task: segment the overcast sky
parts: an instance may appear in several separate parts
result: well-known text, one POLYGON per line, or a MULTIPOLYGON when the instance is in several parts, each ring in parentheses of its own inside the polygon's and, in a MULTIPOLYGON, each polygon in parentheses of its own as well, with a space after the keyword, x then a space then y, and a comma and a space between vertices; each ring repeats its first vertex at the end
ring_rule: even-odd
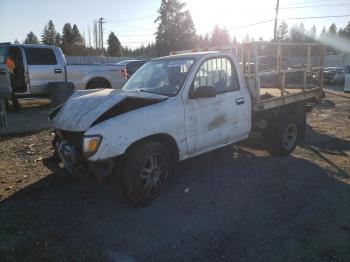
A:
MULTIPOLYGON (((29 31, 33 31, 39 38, 46 23, 51 19, 54 23, 57 31, 61 33, 64 23, 68 22, 77 24, 83 35, 84 31, 87 39, 89 27, 92 28, 93 21, 101 17, 107 18, 104 25, 105 39, 110 31, 114 31, 124 46, 134 47, 154 41, 154 34, 156 30, 156 24, 154 24, 160 4, 160 0, 101 0, 97 1, 75 0, 61 0, 57 1, 47 0, 14 0, 10 1, 0 0, 0 8, 1 12, 0 21, 1 25, 0 32, 0 42, 14 41, 14 39, 23 40, 29 31)), ((217 0, 213 1, 195 0, 186 0, 186 8, 190 11, 198 34, 210 33, 216 24, 229 30, 230 34, 240 40, 247 34, 257 40, 260 36, 266 39, 271 39, 273 34, 273 22, 268 22, 250 27, 236 28, 237 27, 267 20, 274 18, 276 0, 217 0)), ((309 30, 315 23, 318 34, 324 26, 328 27, 334 21, 338 27, 344 27, 350 19, 350 0, 280 0, 280 20, 288 18, 339 15, 349 15, 348 17, 298 20, 286 20, 290 28, 294 24, 303 22, 309 30)))

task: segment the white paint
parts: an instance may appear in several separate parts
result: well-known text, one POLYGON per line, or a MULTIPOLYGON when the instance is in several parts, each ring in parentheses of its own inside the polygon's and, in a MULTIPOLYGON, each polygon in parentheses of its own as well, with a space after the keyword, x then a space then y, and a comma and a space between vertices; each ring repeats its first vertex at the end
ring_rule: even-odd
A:
POLYGON ((151 135, 162 134, 168 135, 175 140, 179 150, 179 159, 182 160, 229 144, 247 137, 251 127, 251 100, 242 75, 239 71, 239 67, 234 57, 217 53, 203 53, 194 55, 197 59, 190 72, 179 94, 174 97, 170 97, 161 102, 113 117, 90 128, 93 122, 111 107, 119 103, 129 96, 144 98, 165 98, 155 94, 136 92, 128 92, 116 90, 102 90, 94 92, 76 92, 65 104, 53 121, 53 127, 64 130, 85 132, 85 135, 102 135, 103 139, 98 150, 89 160, 97 161, 122 155, 133 143, 151 135), (205 60, 219 56, 229 57, 233 61, 238 73, 240 90, 217 95, 217 97, 189 99, 188 94, 194 78, 200 66, 205 60), (243 99, 245 104, 239 105, 235 104, 237 99, 243 99))
POLYGON ((102 89, 98 90, 88 90, 76 91, 66 102, 53 120, 52 125, 54 128, 77 132, 82 132, 88 130, 95 120, 109 109, 122 101, 127 97, 152 98, 165 98, 165 97, 153 94, 145 93, 125 92, 120 90, 108 89, 102 89))

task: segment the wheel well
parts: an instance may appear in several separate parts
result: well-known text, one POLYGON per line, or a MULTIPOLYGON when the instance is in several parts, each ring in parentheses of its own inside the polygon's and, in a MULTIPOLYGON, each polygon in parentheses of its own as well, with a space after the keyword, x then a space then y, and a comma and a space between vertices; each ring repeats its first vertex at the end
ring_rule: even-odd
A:
POLYGON ((166 148, 170 149, 171 154, 173 157, 175 162, 179 160, 179 150, 176 142, 174 138, 167 134, 156 134, 141 139, 131 144, 127 150, 129 150, 129 149, 137 144, 146 142, 147 141, 154 141, 162 143, 166 148))
POLYGON ((87 86, 86 84, 86 89, 88 88, 91 83, 95 81, 100 82, 104 82, 108 83, 109 87, 111 87, 111 85, 110 81, 103 77, 96 77, 88 81, 87 86))

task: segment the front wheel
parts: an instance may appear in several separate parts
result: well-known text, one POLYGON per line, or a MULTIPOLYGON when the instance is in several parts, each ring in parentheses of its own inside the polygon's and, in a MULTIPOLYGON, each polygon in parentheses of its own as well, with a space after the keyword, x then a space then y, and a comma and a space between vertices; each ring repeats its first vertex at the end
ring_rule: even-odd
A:
POLYGON ((111 84, 105 79, 101 78, 97 78, 93 79, 87 84, 86 89, 94 89, 107 88, 111 88, 111 84))
POLYGON ((161 196, 167 188, 172 175, 174 162, 169 152, 161 143, 150 141, 137 144, 127 151, 124 162, 122 166, 122 172, 123 188, 126 196, 132 206, 145 206, 161 196))
POLYGON ((273 132, 271 132, 269 140, 270 144, 270 150, 269 150, 272 155, 281 156, 286 156, 292 153, 295 148, 296 147, 299 136, 297 124, 294 122, 284 122, 273 132))

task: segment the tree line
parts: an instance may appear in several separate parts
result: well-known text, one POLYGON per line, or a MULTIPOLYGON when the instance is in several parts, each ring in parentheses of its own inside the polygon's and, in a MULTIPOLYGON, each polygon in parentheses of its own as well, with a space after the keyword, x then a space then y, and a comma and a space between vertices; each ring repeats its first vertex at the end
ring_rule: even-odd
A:
POLYGON ((57 32, 54 24, 52 20, 50 20, 43 30, 41 36, 40 42, 38 38, 31 30, 27 35, 24 41, 25 44, 40 44, 51 45, 56 46, 61 48, 65 55, 76 56, 98 55, 121 56, 121 45, 118 39, 115 34, 111 32, 108 39, 108 48, 103 50, 98 47, 92 47, 91 42, 89 46, 86 43, 85 36, 82 35, 76 24, 65 23, 60 34, 58 31, 57 32))
MULTIPOLYGON (((58 46, 62 49, 65 55, 73 55, 77 56, 94 55, 122 56, 141 57, 152 57, 166 55, 175 50, 182 50, 191 49, 195 47, 205 47, 225 45, 237 43, 236 37, 232 38, 227 30, 216 25, 210 34, 202 35, 197 34, 193 20, 189 11, 185 9, 185 4, 178 0, 161 0, 157 19, 153 22, 157 23, 157 29, 155 35, 155 42, 145 46, 143 45, 135 49, 131 49, 126 46, 122 46, 117 36, 114 32, 110 32, 107 42, 108 42, 107 49, 101 47, 98 43, 98 28, 95 21, 94 34, 95 47, 92 48, 90 32, 89 30, 88 45, 86 43, 85 35, 81 34, 76 24, 67 23, 63 26, 62 33, 57 32, 55 28, 54 23, 50 20, 43 30, 40 43, 45 44, 58 46)), ((350 39, 350 20, 345 28, 338 28, 333 22, 328 29, 324 28, 319 35, 317 34, 315 25, 309 30, 306 29, 303 23, 293 25, 290 29, 286 22, 282 21, 277 29, 276 39, 270 41, 301 43, 316 42, 326 35, 337 36, 350 39)), ((24 42, 30 44, 39 44, 39 39, 33 32, 29 32, 24 42)), ((242 42, 256 41, 247 34, 242 42)), ((327 47, 326 52, 336 54, 340 51, 327 47)), ((265 41, 261 37, 257 41, 265 41)))

